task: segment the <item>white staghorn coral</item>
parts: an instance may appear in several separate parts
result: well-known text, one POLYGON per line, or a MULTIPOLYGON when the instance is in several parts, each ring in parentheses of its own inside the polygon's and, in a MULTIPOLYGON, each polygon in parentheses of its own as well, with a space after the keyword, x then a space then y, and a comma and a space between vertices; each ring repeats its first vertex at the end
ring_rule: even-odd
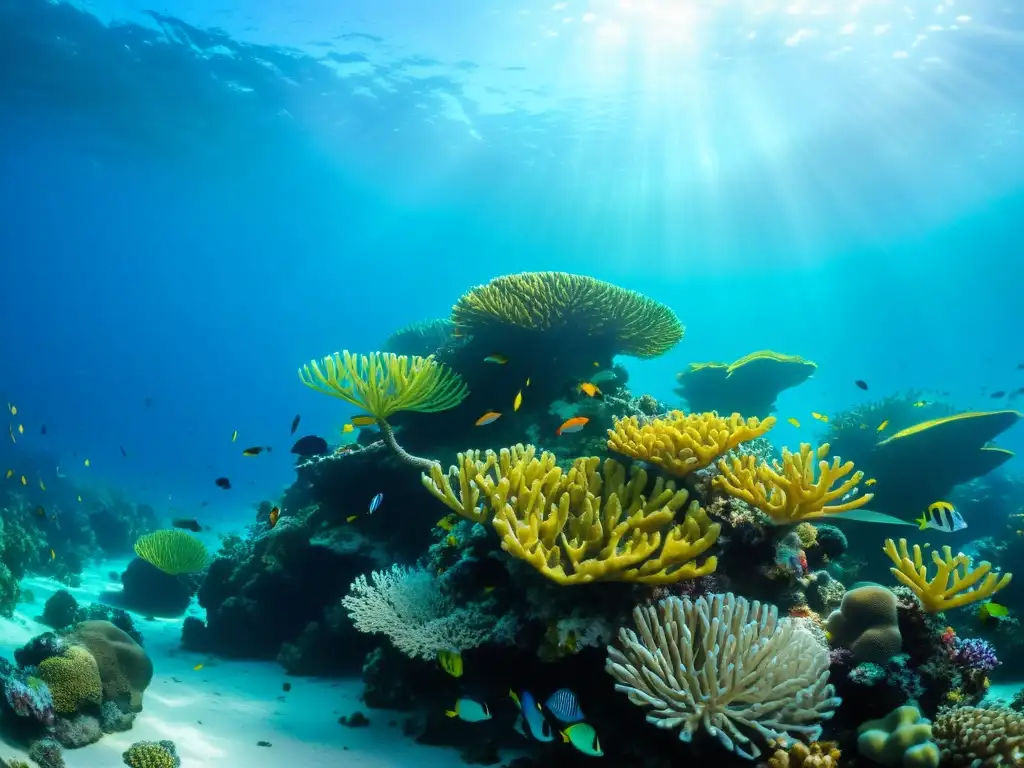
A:
POLYGON ((394 565, 388 570, 372 572, 370 584, 365 575, 358 576, 350 587, 350 591, 341 601, 357 629, 361 632, 386 634, 397 650, 412 658, 434 659, 441 650, 460 651, 478 646, 490 638, 495 618, 470 607, 458 607, 441 591, 438 579, 425 570, 394 565))
POLYGON ((697 599, 669 597, 652 606, 636 606, 633 615, 638 632, 622 627, 618 635, 619 647, 609 645, 606 669, 616 680, 616 690, 625 692, 635 705, 652 708, 646 720, 663 729, 680 729, 679 739, 689 743, 700 726, 732 752, 744 758, 756 759, 770 739, 791 745, 795 738, 813 742, 821 735, 821 721, 831 718, 840 702, 828 682, 829 654, 810 633, 786 618, 779 620, 777 608, 725 593, 697 599))

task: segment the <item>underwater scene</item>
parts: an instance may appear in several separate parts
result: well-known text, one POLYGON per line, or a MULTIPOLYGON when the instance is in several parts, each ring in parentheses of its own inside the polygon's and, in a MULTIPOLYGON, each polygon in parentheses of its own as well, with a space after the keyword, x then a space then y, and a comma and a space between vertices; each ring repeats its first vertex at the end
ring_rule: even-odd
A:
POLYGON ((0 768, 586 768, 1007 768, 1024 764, 1024 79, 1024 6, 1016 0, 199 0, 0 0, 0 237, 4 291, 0 312, 0 726, 0 768))

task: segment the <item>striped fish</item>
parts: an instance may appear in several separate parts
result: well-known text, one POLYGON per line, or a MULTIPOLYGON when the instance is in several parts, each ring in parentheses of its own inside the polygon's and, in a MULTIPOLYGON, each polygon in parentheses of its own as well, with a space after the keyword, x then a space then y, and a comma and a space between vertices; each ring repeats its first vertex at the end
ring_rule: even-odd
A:
POLYGON ((564 723, 579 723, 585 718, 574 693, 569 688, 563 688, 558 690, 549 697, 545 705, 550 712, 560 721, 564 723))
POLYGON ((967 524, 961 515, 951 503, 944 501, 938 501, 931 504, 925 513, 916 521, 921 530, 932 529, 948 533, 953 533, 965 529, 967 524))
POLYGON ((373 514, 380 506, 383 500, 383 494, 382 492, 375 495, 369 504, 369 514, 373 514))

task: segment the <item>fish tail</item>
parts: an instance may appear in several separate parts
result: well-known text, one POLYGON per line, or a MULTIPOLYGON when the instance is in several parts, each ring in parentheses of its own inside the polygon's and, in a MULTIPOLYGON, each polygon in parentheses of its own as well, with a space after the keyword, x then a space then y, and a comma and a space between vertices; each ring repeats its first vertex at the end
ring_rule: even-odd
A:
POLYGON ((563 731, 559 731, 563 741, 563 743, 567 743, 571 741, 566 731, 562 730, 563 731))
POLYGON ((917 522, 920 530, 925 530, 927 527, 927 516, 923 516, 919 518, 914 522, 917 522))

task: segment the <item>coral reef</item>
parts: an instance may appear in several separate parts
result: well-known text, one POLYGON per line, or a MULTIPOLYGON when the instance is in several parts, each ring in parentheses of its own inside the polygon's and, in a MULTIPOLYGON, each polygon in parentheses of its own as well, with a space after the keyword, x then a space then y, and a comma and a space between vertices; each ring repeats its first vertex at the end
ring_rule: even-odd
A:
POLYGON ((933 738, 932 724, 913 706, 904 706, 896 709, 884 718, 863 723, 858 730, 858 752, 877 764, 894 768, 938 768, 940 757, 939 749, 933 738))
POLYGON ((981 600, 987 599, 1010 583, 1012 574, 991 573, 991 563, 981 562, 975 568, 967 556, 961 553, 954 557, 949 546, 942 546, 942 555, 933 550, 931 554, 936 570, 935 576, 929 580, 920 545, 915 544, 911 553, 905 539, 899 539, 899 549, 893 539, 886 539, 883 549, 896 566, 890 569, 899 582, 914 591, 926 611, 936 612, 949 610, 981 600))
POLYGON ((898 624, 897 599, 894 593, 883 587, 875 585, 866 585, 846 591, 839 608, 828 617, 825 626, 833 644, 849 648, 857 662, 885 663, 900 653, 902 648, 902 639, 898 624))
POLYGON ((983 766, 987 768, 1008 768, 1021 765, 1024 760, 1024 716, 1006 708, 959 707, 948 710, 936 717, 934 732, 940 747, 943 763, 953 766, 983 766))
POLYGON ((86 648, 76 645, 69 645, 61 655, 44 659, 39 665, 39 676, 49 687, 52 693, 56 712, 63 714, 71 714, 90 706, 99 707, 102 701, 102 686, 99 669, 96 660, 86 648))
POLYGON ((159 742, 143 741, 134 743, 122 755, 124 763, 131 768, 180 768, 181 760, 177 755, 175 744, 167 739, 159 742))

